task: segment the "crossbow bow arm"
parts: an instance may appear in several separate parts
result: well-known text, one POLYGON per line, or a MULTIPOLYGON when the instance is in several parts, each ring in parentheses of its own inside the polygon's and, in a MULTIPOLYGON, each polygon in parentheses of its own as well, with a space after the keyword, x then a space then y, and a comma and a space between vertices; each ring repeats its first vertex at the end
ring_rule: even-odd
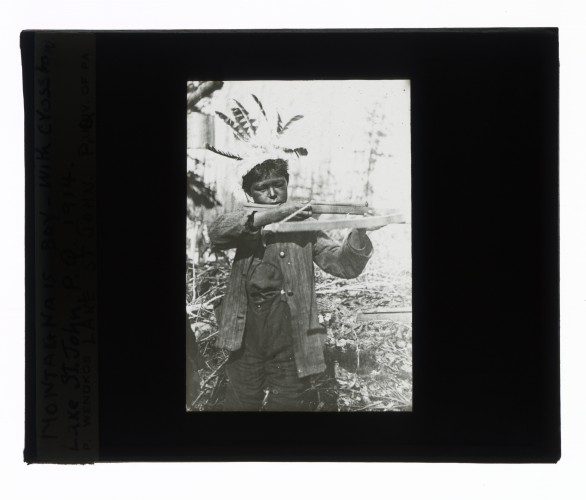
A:
POLYGON ((403 223, 403 216, 399 213, 379 216, 346 218, 338 219, 308 221, 295 221, 269 224, 263 228, 265 232, 278 233, 312 232, 321 230, 325 231, 330 230, 346 228, 374 228, 384 226, 393 223, 403 223))

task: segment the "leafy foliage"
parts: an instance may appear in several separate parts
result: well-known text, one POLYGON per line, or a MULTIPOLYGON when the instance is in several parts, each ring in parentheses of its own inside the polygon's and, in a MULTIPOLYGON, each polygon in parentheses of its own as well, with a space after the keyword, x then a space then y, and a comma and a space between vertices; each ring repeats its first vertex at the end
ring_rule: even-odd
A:
POLYGON ((191 112, 202 112, 207 106, 213 93, 223 87, 224 83, 223 81, 200 81, 194 82, 192 81, 187 83, 187 109, 191 112))
POLYGON ((187 173, 187 197, 192 200, 195 206, 202 206, 206 208, 212 208, 221 204, 216 197, 215 190, 205 184, 200 176, 193 172, 189 171, 187 173))

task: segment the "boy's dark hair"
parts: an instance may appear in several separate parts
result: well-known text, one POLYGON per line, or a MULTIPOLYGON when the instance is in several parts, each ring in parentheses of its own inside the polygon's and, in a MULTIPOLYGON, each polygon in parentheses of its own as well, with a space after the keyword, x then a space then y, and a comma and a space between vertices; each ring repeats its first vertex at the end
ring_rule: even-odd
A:
POLYGON ((288 164, 286 160, 282 159, 269 159, 257 165, 248 172, 242 179, 242 188, 246 193, 250 194, 250 190, 253 184, 271 177, 284 177, 289 182, 288 164))

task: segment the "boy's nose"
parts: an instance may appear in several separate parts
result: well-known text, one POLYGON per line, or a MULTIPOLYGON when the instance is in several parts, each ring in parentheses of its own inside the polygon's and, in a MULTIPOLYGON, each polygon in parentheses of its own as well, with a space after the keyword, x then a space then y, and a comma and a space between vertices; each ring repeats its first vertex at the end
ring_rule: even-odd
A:
POLYGON ((270 198, 275 198, 276 196, 276 192, 274 188, 270 186, 268 194, 270 198))

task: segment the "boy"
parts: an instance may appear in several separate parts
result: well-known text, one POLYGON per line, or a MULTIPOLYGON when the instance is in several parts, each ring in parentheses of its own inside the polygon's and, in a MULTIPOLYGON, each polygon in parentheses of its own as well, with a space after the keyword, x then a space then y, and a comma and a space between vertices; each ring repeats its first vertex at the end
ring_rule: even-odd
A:
POLYGON ((309 376, 323 372, 325 368, 323 349, 326 331, 318 322, 313 263, 334 276, 347 279, 360 275, 374 250, 365 229, 353 229, 340 244, 321 231, 265 235, 264 242, 260 230, 268 224, 277 222, 299 211, 291 220, 301 220, 311 217, 311 208, 288 201, 288 186, 289 178, 287 161, 276 157, 257 164, 243 176, 242 188, 256 203, 272 206, 265 210, 243 209, 222 215, 211 225, 209 232, 212 243, 219 249, 237 248, 225 296, 219 310, 219 346, 231 351, 226 367, 228 383, 224 409, 246 411, 300 411, 309 409, 309 376))

